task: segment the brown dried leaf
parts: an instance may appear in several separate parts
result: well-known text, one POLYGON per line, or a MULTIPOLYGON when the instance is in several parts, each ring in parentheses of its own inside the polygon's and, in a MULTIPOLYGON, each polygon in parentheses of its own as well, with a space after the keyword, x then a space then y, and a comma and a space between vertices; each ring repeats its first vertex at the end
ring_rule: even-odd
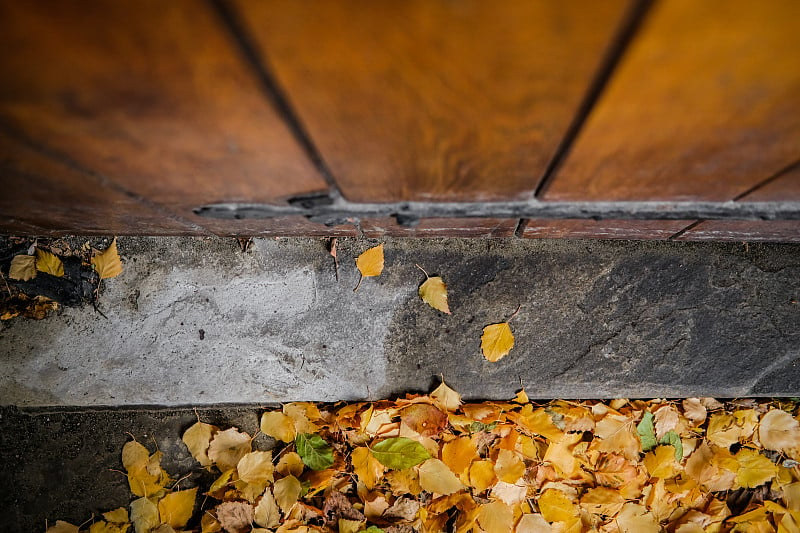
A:
POLYGON ((9 277, 15 280, 26 281, 35 278, 37 272, 36 263, 36 259, 34 256, 26 255, 16 255, 12 260, 9 270, 9 277))
POLYGON ((223 502, 216 507, 217 519, 224 529, 229 533, 246 533, 250 531, 254 516, 254 509, 251 504, 244 502, 223 502))

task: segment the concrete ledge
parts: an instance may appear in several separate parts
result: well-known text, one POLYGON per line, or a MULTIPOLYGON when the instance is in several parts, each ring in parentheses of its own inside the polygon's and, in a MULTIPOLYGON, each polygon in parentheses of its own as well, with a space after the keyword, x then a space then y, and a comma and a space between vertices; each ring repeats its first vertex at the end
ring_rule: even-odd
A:
POLYGON ((428 390, 439 375, 468 398, 508 398, 523 384, 531 397, 545 398, 800 395, 800 246, 642 242, 425 239, 420 240, 384 239, 387 265, 382 277, 366 279, 358 292, 352 293, 358 277, 353 258, 374 242, 356 239, 339 240, 340 282, 335 281, 332 260, 320 239, 261 239, 245 254, 231 238, 122 238, 118 242, 127 266, 122 276, 108 281, 100 305, 108 320, 89 307, 67 309, 41 322, 18 319, 0 325, 0 404, 25 406, 170 405, 355 400, 428 390), (517 346, 499 363, 487 363, 479 353, 482 327, 503 320, 521 304, 522 310, 512 323, 517 346), (414 263, 443 276, 450 289, 451 317, 437 312, 418 300, 417 289, 424 278, 414 263))

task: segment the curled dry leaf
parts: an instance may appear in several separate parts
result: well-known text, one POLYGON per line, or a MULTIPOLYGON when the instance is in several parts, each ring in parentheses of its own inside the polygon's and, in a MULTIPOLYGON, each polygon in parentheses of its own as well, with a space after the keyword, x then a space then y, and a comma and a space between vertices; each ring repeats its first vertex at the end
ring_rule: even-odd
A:
POLYGON ((36 248, 35 252, 36 254, 35 261, 37 270, 57 277, 64 277, 64 268, 63 263, 59 257, 51 253, 51 252, 36 248))
POLYGON ((358 269, 361 275, 358 284, 353 291, 358 289, 363 278, 380 276, 384 267, 384 252, 383 243, 365 251, 357 258, 356 263, 358 269))
POLYGON ((251 437, 246 433, 240 432, 235 428, 231 428, 224 431, 219 432, 215 435, 210 443, 208 450, 208 456, 211 461, 215 462, 220 470, 226 471, 235 467, 243 456, 251 451, 251 437))
POLYGON ((492 324, 485 327, 481 338, 481 349, 484 356, 489 362, 497 362, 510 352, 514 345, 514 337, 508 322, 502 322, 504 323, 492 324))
POLYGON ((37 270, 36 265, 36 257, 29 255, 16 255, 12 260, 9 270, 9 277, 14 280, 25 281, 35 278, 37 270))
POLYGON ((244 502, 222 502, 217 508, 217 519, 224 529, 229 533, 245 533, 251 531, 251 524, 254 518, 254 509, 251 504, 244 502))
POLYGON ((117 248, 116 238, 114 238, 109 246, 102 252, 95 253, 91 262, 93 267, 100 277, 102 279, 112 278, 118 276, 122 271, 122 263, 117 248))

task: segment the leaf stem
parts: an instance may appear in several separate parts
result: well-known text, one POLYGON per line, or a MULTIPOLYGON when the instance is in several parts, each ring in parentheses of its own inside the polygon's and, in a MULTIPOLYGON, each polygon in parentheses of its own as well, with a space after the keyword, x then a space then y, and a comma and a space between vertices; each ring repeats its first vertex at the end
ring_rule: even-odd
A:
POLYGON ((513 314, 506 320, 506 323, 509 323, 519 312, 521 308, 521 304, 519 304, 517 308, 513 314))
POLYGON ((361 277, 359 279, 358 283, 354 289, 353 288, 353 292, 357 292, 357 291, 359 288, 364 277, 362 274, 361 277))
POLYGON ((430 277, 427 272, 426 272, 424 268, 422 268, 419 264, 415 264, 415 266, 419 269, 425 274, 426 278, 428 278, 429 280, 430 277))

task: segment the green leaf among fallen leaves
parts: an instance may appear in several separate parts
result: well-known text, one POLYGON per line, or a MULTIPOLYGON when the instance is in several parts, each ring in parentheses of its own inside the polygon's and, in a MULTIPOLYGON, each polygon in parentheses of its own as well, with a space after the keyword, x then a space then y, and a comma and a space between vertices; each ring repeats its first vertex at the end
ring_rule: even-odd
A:
POLYGON ((653 414, 648 411, 644 413, 644 414, 642 419, 637 426, 637 432, 641 442, 642 449, 645 453, 656 447, 658 443, 655 436, 655 430, 653 422, 654 419, 653 414))
POLYGON ((428 451, 417 441, 404 437, 393 437, 380 442, 373 446, 370 450, 375 458, 382 464, 388 468, 396 470, 402 470, 416 465, 430 458, 428 451))
POLYGON ((330 445, 318 435, 312 434, 298 434, 295 440, 296 449, 304 464, 313 470, 319 471, 330 467, 334 464, 332 449, 330 445))

